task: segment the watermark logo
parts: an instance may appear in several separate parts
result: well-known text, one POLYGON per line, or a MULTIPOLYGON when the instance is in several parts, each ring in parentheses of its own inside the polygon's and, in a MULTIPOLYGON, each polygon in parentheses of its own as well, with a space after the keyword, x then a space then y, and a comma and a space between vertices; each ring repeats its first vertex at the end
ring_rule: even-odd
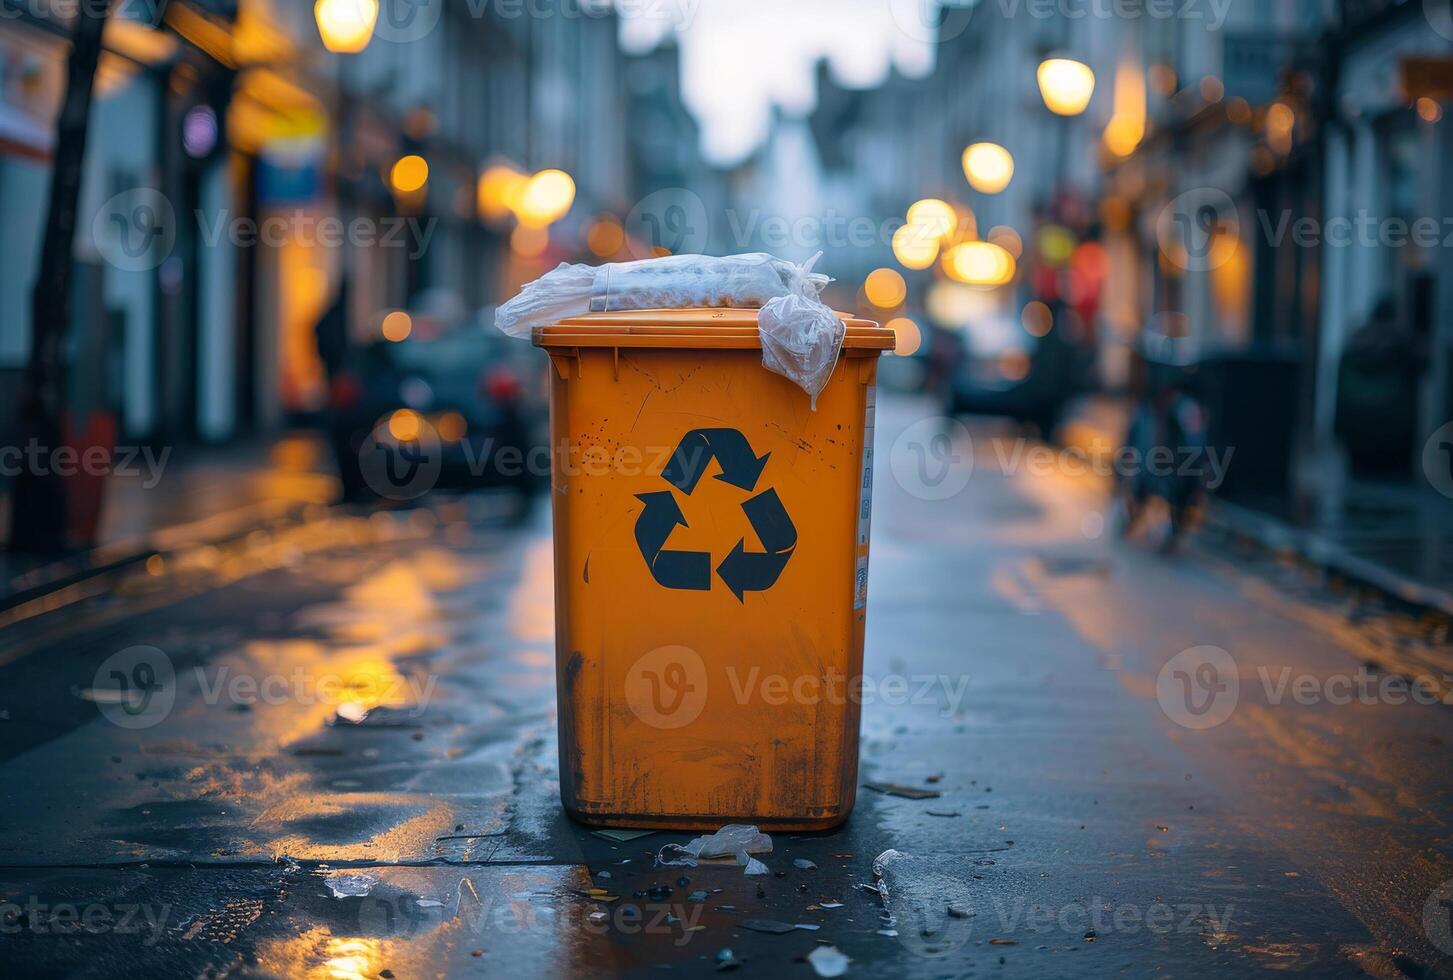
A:
POLYGON ((433 489, 439 481, 442 469, 442 445, 432 426, 418 416, 410 416, 412 431, 392 433, 388 424, 376 426, 364 439, 359 451, 360 472, 366 485, 382 498, 402 501, 415 499, 433 489))
POLYGON ((955 954, 970 942, 973 931, 973 923, 969 913, 955 905, 947 904, 932 911, 924 906, 915 904, 908 912, 895 914, 893 927, 896 931, 899 944, 916 956, 927 958, 944 958, 955 954))
POLYGON ((636 660, 625 678, 624 692, 627 704, 639 719, 652 727, 665 730, 677 729, 690 724, 698 718, 705 706, 709 686, 706 666, 699 654, 685 646, 669 645, 654 649, 636 660))
POLYGON ((102 258, 113 266, 124 271, 148 271, 158 267, 172 254, 177 234, 175 213, 169 200, 156 189, 140 187, 124 191, 109 198, 96 213, 91 224, 92 239, 102 258))
POLYGON ((1232 197, 1217 188, 1204 187, 1187 191, 1168 203, 1160 212, 1156 226, 1157 238, 1162 251, 1169 260, 1185 271, 1204 272, 1220 267, 1234 255, 1240 241, 1240 224, 1238 211, 1232 197))
POLYGON ((1448 422, 1434 431, 1424 445, 1421 460, 1424 473, 1432 487, 1445 496, 1453 499, 1453 422, 1448 422))
POLYGON ((967 426, 957 420, 943 417, 924 418, 907 427, 894 441, 889 457, 890 469, 897 484, 913 497, 925 501, 941 501, 955 496, 966 487, 973 471, 973 442, 967 426))
POLYGON ((441 17, 444 0, 382 0, 375 26, 375 37, 390 43, 409 43, 423 39, 435 29, 441 17))
POLYGON ((136 730, 149 728, 163 721, 171 711, 176 699, 176 681, 174 668, 170 658, 161 650, 153 646, 137 645, 120 650, 106 659, 96 671, 87 697, 95 702, 103 717, 122 728, 136 730))
POLYGON ((944 44, 962 35, 969 25, 974 11, 978 4, 977 0, 889 0, 889 7, 894 23, 899 31, 911 40, 927 44, 944 44))
POLYGON ((1453 957, 1453 879, 1443 882, 1428 898, 1423 909, 1423 924, 1429 940, 1443 953, 1453 957))
MULTIPOLYGON (((224 665, 213 669, 199 664, 183 675, 196 701, 211 708, 220 705, 239 707, 324 704, 340 708, 339 716, 356 723, 377 705, 419 716, 431 705, 439 677, 433 674, 381 673, 373 670, 355 671, 342 667, 338 672, 318 672, 298 665, 288 672, 254 673, 224 665)), ((91 688, 77 693, 96 704, 103 717, 124 729, 144 729, 158 724, 170 714, 175 704, 179 682, 171 659, 160 648, 134 645, 109 656, 96 671, 91 688)))
POLYGON ((1422 10, 1425 19, 1434 32, 1446 40, 1453 41, 1453 0, 1423 0, 1422 10))
POLYGON ((1184 650, 1172 657, 1159 672, 1156 687, 1157 699, 1165 715, 1176 724, 1191 730, 1204 730, 1216 727, 1228 720, 1238 703, 1240 691, 1239 671, 1234 658, 1223 648, 1207 645, 1184 650))
POLYGON ((649 258, 659 254, 661 249, 672 255, 701 253, 706 250, 710 236, 710 221, 706 207, 700 197, 686 188, 666 188, 649 194, 635 205, 627 215, 623 226, 628 237, 629 248, 634 258, 649 258))

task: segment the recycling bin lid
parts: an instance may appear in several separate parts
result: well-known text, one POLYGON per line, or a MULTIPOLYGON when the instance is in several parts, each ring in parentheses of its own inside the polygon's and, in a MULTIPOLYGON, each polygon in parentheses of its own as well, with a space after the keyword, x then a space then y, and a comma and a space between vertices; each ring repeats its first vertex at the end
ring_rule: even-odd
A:
MULTIPOLYGON (((616 311, 575 316, 533 331, 533 342, 540 347, 630 347, 688 349, 760 349, 756 309, 711 309, 616 311)), ((883 351, 894 349, 895 332, 874 322, 834 312, 847 325, 843 349, 883 351)))

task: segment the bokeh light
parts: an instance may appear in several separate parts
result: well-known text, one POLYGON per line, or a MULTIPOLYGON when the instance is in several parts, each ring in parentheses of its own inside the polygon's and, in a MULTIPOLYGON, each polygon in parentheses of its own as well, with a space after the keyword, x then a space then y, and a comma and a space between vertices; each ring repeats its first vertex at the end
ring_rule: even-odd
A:
POLYGON ((958 282, 977 287, 995 287, 1007 284, 1014 278, 1016 267, 1015 259, 1004 248, 989 242, 974 241, 961 243, 954 246, 945 254, 943 262, 944 272, 958 282))
POLYGON ((1065 116, 1075 116, 1084 112, 1094 92, 1096 81, 1093 71, 1083 63, 1068 58, 1051 58, 1041 63, 1036 73, 1042 97, 1047 107, 1054 113, 1065 116))
POLYGON ((621 223, 612 215, 606 214, 598 217, 589 227, 586 234, 586 245, 597 258, 608 258, 615 255, 624 246, 625 236, 621 223))
POLYGON ((379 12, 378 0, 317 0, 314 9, 314 15, 320 38, 328 51, 347 54, 358 53, 367 47, 372 37, 379 12))
POLYGON ((387 426, 389 434, 396 440, 400 442, 410 442, 418 439, 422 428, 422 420, 418 413, 410 409, 400 409, 390 414, 387 426))
POLYGON ((920 328, 914 320, 905 316, 892 318, 885 326, 894 331, 895 339, 894 354, 900 356, 910 356, 918 351, 921 345, 922 339, 920 328))
POLYGON ((902 276, 897 271, 887 268, 879 268, 869 274, 864 283, 864 293, 869 303, 880 309, 893 309, 900 305, 906 296, 906 284, 902 276))
POLYGON ((487 221, 500 221, 509 215, 517 206, 529 178, 510 165, 497 164, 486 168, 479 178, 477 184, 477 204, 480 216, 487 221))
POLYGON ((413 326, 412 319, 406 311, 396 310, 385 315, 382 322, 382 334, 386 340, 397 343, 407 339, 412 332, 413 326))
POLYGON ((410 154, 397 159, 390 172, 390 184, 397 193, 410 194, 420 191, 426 184, 429 177, 429 166, 424 158, 416 154, 410 154))
POLYGON ((906 215, 908 224, 927 229, 942 238, 952 235, 958 223, 958 216, 953 206, 940 199, 928 198, 917 201, 909 208, 906 215))
POLYGON ((521 224, 529 227, 543 228, 557 221, 567 214, 575 199, 576 187, 574 180, 563 171, 555 169, 540 171, 530 178, 519 198, 516 208, 516 214, 521 224))
POLYGON ((1053 327, 1053 313, 1045 303, 1036 300, 1026 304, 1021 315, 1021 322, 1027 332, 1033 337, 1041 338, 1047 335, 1053 327))
POLYGON ((549 234, 547 229, 528 226, 523 224, 513 230, 510 240, 511 248, 518 256, 525 258, 537 258, 545 252, 549 245, 549 234))
POLYGON ((997 194, 1007 188, 1012 179, 1015 168, 1013 157, 1003 146, 989 142, 978 142, 967 147, 962 156, 962 166, 967 179, 974 189, 984 194, 997 194))
POLYGON ((893 235, 892 246, 895 257, 904 267, 913 270, 921 270, 930 267, 938 256, 941 235, 934 233, 928 226, 910 223, 902 226, 893 235))

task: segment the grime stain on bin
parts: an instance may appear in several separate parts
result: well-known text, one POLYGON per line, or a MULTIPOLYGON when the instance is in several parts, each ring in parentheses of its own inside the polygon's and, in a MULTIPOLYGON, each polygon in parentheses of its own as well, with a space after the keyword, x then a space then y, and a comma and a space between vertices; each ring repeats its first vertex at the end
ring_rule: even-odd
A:
POLYGON ((568 660, 564 670, 565 686, 567 690, 572 690, 576 681, 577 677, 584 665, 584 658, 582 653, 577 650, 572 653, 568 660))

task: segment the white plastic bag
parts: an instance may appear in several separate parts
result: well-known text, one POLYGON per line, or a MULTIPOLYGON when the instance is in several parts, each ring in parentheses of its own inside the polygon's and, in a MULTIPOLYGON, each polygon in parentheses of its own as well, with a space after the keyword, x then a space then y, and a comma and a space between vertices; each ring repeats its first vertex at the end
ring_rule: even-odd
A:
POLYGON ((794 295, 771 299, 758 313, 758 326, 763 352, 763 366, 793 381, 809 395, 811 407, 815 412, 817 397, 825 386, 836 364, 846 332, 846 325, 835 313, 815 297, 794 295))
POLYGON ((813 408, 837 361, 845 333, 845 325, 817 296, 831 278, 812 271, 820 252, 802 266, 760 252, 724 257, 684 255, 596 266, 563 264, 527 286, 516 296, 497 309, 495 326, 512 337, 527 337, 533 329, 585 313, 624 310, 714 308, 760 308, 758 320, 764 367, 791 380, 808 393, 813 408))
POLYGON ((510 336, 527 337, 533 328, 552 324, 564 318, 596 311, 737 307, 758 308, 774 298, 809 289, 814 296, 829 281, 827 277, 810 273, 810 264, 801 267, 760 252, 726 257, 683 255, 621 263, 609 263, 598 267, 564 264, 525 286, 521 293, 498 308, 495 326, 510 336))
POLYGON ((725 825, 714 834, 700 836, 683 845, 669 844, 662 847, 656 857, 656 866, 675 867, 697 867, 701 860, 711 861, 734 858, 737 865, 744 866, 746 875, 768 874, 766 866, 750 855, 771 853, 773 849, 772 837, 759 831, 756 825, 733 825, 725 825))

